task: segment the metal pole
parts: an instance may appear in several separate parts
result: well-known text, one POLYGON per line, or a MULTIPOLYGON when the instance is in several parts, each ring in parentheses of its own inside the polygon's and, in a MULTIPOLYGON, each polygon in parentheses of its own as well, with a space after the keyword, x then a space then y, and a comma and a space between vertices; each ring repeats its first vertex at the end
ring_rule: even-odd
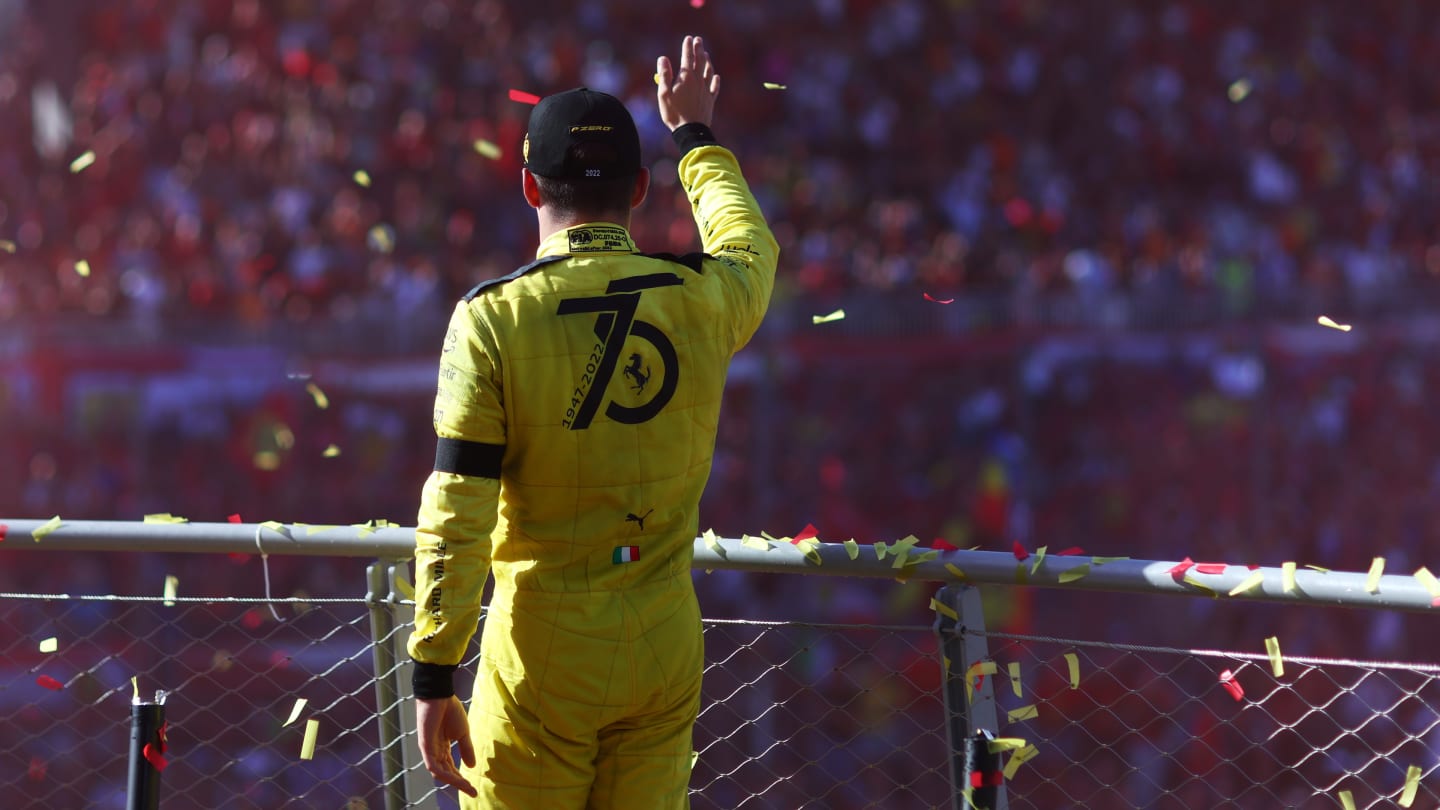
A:
POLYGON ((951 752, 952 806, 955 810, 968 810, 983 796, 989 803, 979 806, 985 810, 1009 810, 1004 784, 995 784, 991 774, 998 774, 999 767, 983 767, 988 762, 995 762, 987 744, 998 732, 998 715, 993 687, 995 677, 979 674, 989 656, 979 589, 968 586, 946 585, 935 593, 936 613, 935 629, 943 659, 943 696, 947 719, 947 741, 951 752), (974 791, 971 775, 983 771, 981 792, 974 791))
POLYGON ((396 657, 391 645, 397 628, 387 602, 391 596, 389 572, 390 564, 384 561, 370 563, 367 569, 369 588, 367 596, 371 617, 371 641, 375 679, 376 706, 383 777, 382 785, 386 810, 400 810, 407 806, 403 752, 401 748, 400 691, 395 681, 396 657))
POLYGON ((130 746, 127 800, 127 810, 157 810, 159 806, 161 776, 160 769, 164 767, 163 755, 165 748, 163 729, 165 722, 164 702, 165 694, 157 691, 155 702, 141 702, 138 696, 132 704, 130 746))

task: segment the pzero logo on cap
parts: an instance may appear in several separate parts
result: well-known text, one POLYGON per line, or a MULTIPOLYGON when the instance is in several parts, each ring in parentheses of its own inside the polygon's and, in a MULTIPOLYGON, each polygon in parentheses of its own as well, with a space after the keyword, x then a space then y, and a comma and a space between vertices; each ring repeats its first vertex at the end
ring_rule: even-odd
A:
POLYGON ((538 176, 561 179, 617 178, 634 176, 642 167, 640 141, 633 118, 622 102, 613 96, 583 87, 545 97, 532 110, 522 153, 527 168, 538 176))

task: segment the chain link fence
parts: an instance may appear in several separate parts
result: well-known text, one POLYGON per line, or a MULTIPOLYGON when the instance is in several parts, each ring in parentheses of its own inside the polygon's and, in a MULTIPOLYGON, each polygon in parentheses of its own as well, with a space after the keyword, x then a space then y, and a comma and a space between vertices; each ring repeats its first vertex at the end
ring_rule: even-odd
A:
MULTIPOLYGON (((21 807, 125 808, 131 677, 148 699, 157 688, 166 690, 168 765, 163 772, 162 806, 233 808, 385 808, 382 732, 386 706, 379 704, 370 603, 365 600, 244 600, 176 599, 0 594, 0 625, 11 629, 0 644, 0 773, 21 807), (300 759, 308 720, 320 722, 313 759, 300 759), (40 651, 46 639, 55 639, 55 652, 40 651), (306 705, 291 718, 301 697, 306 705)), ((935 635, 927 627, 884 627, 707 620, 703 711, 696 726, 693 808, 786 807, 938 807, 950 794, 935 635)), ((413 764, 409 776, 424 786, 410 795, 412 803, 435 798, 443 809, 457 806, 452 792, 440 793, 413 764)), ((403 642, 411 627, 398 624, 380 637, 381 646, 403 642)))
POLYGON ((1436 807, 1440 794, 1426 780, 1440 761, 1440 666, 1282 657, 1283 675, 1276 676, 1267 655, 1076 641, 1046 637, 991 633, 986 637, 995 671, 993 686, 1002 736, 1020 738, 1036 748, 1034 756, 1015 767, 1007 782, 1009 810, 1071 808, 1139 808, 1144 809, 1345 807, 1345 791, 1353 808, 1436 807))

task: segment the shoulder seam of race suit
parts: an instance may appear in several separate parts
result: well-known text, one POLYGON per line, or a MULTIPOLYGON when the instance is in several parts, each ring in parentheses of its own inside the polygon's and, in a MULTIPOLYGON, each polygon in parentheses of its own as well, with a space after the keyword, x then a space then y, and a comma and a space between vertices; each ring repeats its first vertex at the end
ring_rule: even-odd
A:
POLYGON ((461 300, 465 302, 470 302, 481 292, 489 287, 496 286, 514 280, 531 271, 545 265, 572 257, 567 254, 542 257, 504 276, 486 280, 481 282, 467 292, 461 300))
POLYGON ((703 260, 715 258, 706 252, 693 252, 680 255, 668 252, 647 252, 637 254, 646 257, 680 264, 699 274, 703 274, 703 260))

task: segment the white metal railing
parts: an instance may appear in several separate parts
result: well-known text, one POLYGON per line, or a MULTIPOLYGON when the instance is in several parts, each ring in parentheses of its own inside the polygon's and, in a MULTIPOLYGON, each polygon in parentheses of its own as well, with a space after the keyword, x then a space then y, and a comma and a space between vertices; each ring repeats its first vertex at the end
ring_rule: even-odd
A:
MULTIPOLYGON (((948 761, 924 763, 905 758, 895 771, 909 774, 881 787, 886 807, 986 801, 994 809, 1051 806, 1060 794, 1085 807, 1084 796, 1114 787, 1072 786, 1086 753, 1074 751, 1076 738, 1109 745, 1086 725, 1093 714, 1124 718, 1121 739, 1130 746, 1151 720, 1143 712, 1164 710, 1091 700, 1086 716, 1067 719, 1065 729, 1030 729, 1030 742, 1053 741, 1056 751, 1037 786, 1011 784, 1012 768, 1001 785, 983 777, 1014 751, 991 757, 985 735, 1013 736, 1030 721, 1006 708, 1010 685, 1021 695, 1019 679, 1006 686, 1006 662, 991 656, 977 588, 1022 586, 1391 611, 1432 613, 1440 585, 1424 568, 1412 573, 1361 573, 1287 567, 1198 566, 1185 562, 1065 555, 926 549, 909 542, 865 544, 706 536, 695 539, 695 568, 946 583, 935 598, 937 620, 929 638, 944 689, 908 700, 938 725, 915 727, 927 747, 948 750, 948 761), (934 796, 941 781, 950 785, 948 798, 934 796), (989 665, 996 678, 975 677, 989 665)), ((348 600, 369 613, 367 639, 362 618, 340 616, 340 600, 309 606, 311 622, 344 629, 339 646, 329 633, 285 642, 290 655, 316 659, 337 653, 346 666, 344 678, 324 666, 306 682, 314 692, 338 689, 326 704, 348 706, 361 690, 374 693, 373 711, 347 724, 344 738, 361 763, 377 764, 386 807, 437 806, 437 793, 419 766, 408 703, 409 672, 402 641, 413 618, 408 560, 413 553, 413 529, 386 525, 314 526, 302 524, 159 523, 1 519, 0 566, 22 555, 88 551, 287 555, 371 558, 365 600, 348 600), (367 737, 379 743, 366 754, 357 745, 367 737)), ((767 792, 831 779, 816 761, 775 770, 771 763, 746 777, 744 771, 789 742, 842 759, 855 737, 826 738, 813 719, 776 720, 788 689, 832 693, 834 676, 865 694, 881 688, 852 674, 856 669, 890 665, 887 655, 925 650, 921 628, 857 627, 847 640, 836 626, 741 621, 747 641, 733 642, 735 623, 708 621, 706 637, 726 646, 707 666, 707 679, 726 684, 715 700, 754 703, 754 717, 742 716, 730 730, 696 732, 715 761, 697 767, 697 780, 736 807, 751 800, 768 807, 767 792), (791 671, 805 655, 833 656, 836 649, 850 651, 833 669, 802 677, 791 671), (755 743, 760 753, 743 754, 735 741, 763 727, 770 742, 755 743)), ((1215 668, 1208 660, 1230 661, 1236 675, 1250 682, 1251 715, 1214 720, 1250 734, 1244 749, 1250 757, 1274 736, 1329 711, 1353 712, 1348 703, 1361 691, 1397 694, 1378 712, 1391 712, 1422 690, 1439 691, 1437 666, 1291 659, 1310 691, 1322 679, 1334 694, 1308 694, 1298 719, 1287 704, 1301 691, 1281 682, 1254 684, 1266 671, 1264 655, 1134 647, 1101 642, 1000 637, 1003 652, 1035 671, 1064 672, 1072 655, 1123 685, 1120 669, 1176 656, 1184 663, 1155 676, 1178 689, 1200 691, 1194 672, 1215 668)), ((1351 743, 1364 752, 1349 772, 1319 774, 1283 788, 1260 786, 1268 801, 1289 801, 1287 790, 1329 796, 1362 774, 1372 781, 1394 777, 1385 768, 1393 751, 1431 751, 1427 739, 1440 725, 1419 716, 1395 742, 1368 738, 1376 731, 1366 714, 1332 740, 1315 740, 1287 772, 1298 773, 1338 758, 1327 748, 1351 743)), ((199 658, 210 641, 141 605, 126 610, 144 616, 141 643, 157 633, 182 640, 188 658, 199 658)), ((62 615, 98 597, 0 593, 0 611, 15 598, 51 605, 62 615)), ((835 808, 877 802, 848 787, 823 793, 835 808)), ((269 610, 287 600, 249 600, 251 609, 227 620, 231 628, 247 629, 258 604, 269 610)), ((91 683, 101 667, 94 663, 63 685, 91 683)), ((701 725, 730 723, 713 704, 702 714, 701 725)), ((185 681, 211 688, 214 675, 184 671, 185 681)), ((0 660, 25 665, 26 657, 0 644, 0 660)), ((1432 795, 1410 770, 1402 789, 1432 795)), ((226 600, 178 599, 190 611, 226 600)), ((159 600, 110 595, 100 599, 130 604, 159 600)), ((833 698, 828 711, 849 712, 849 698, 833 698)), ((1154 784, 1133 789, 1138 797, 1168 790, 1154 784)), ((1053 694, 1035 705, 1063 707, 1066 701, 1053 694)), ((1388 799, 1379 792, 1370 800, 1351 798, 1361 808, 1388 799)), ((1180 783, 1195 790, 1203 775, 1189 774, 1180 783)), ((1105 793, 1108 805, 1127 800, 1119 793, 1105 793)), ((206 755, 220 760, 233 754, 214 749, 206 755)), ((8 688, 0 667, 0 699, 8 688)), ((39 669, 21 666, 32 680, 39 669)))

